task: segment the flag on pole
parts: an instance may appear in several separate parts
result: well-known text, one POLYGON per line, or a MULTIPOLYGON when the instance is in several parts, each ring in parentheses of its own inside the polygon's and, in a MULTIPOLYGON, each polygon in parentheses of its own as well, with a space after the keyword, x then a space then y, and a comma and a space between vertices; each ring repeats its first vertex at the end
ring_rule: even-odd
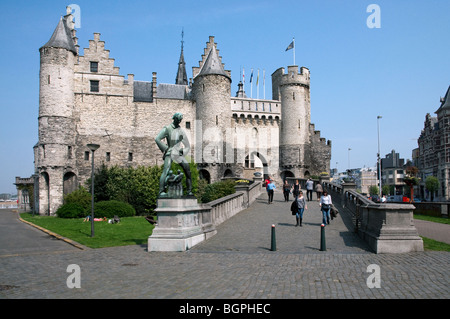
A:
POLYGON ((259 70, 258 68, 257 79, 256 84, 258 87, 259 79, 259 70))
POLYGON ((292 41, 286 49, 285 51, 287 51, 294 48, 294 41, 292 41))
POLYGON ((243 68, 243 74, 242 72, 243 80, 243 84, 245 87, 245 68, 243 68))
POLYGON ((252 83, 253 73, 253 69, 251 69, 250 83, 252 83))

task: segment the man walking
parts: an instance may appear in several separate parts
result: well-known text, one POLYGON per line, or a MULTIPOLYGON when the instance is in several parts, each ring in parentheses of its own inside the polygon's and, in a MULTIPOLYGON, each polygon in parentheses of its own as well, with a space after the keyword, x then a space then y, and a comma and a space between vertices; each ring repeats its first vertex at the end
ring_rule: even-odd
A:
POLYGON ((307 196, 307 200, 310 201, 312 200, 312 195, 314 187, 314 183, 309 177, 306 183, 307 196))

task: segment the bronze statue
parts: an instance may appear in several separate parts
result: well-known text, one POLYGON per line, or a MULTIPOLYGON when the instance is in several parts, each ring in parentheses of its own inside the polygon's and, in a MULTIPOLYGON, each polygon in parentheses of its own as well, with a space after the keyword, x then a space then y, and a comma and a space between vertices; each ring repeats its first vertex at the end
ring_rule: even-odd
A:
MULTIPOLYGON (((182 113, 177 112, 172 116, 173 122, 169 125, 165 126, 156 137, 155 141, 159 148, 163 152, 164 166, 160 181, 159 198, 166 198, 170 195, 164 191, 168 185, 168 175, 171 170, 171 165, 174 160, 178 164, 183 168, 186 179, 187 195, 192 195, 192 184, 190 168, 188 163, 184 156, 190 153, 190 144, 186 134, 180 126, 183 117, 182 113), (167 144, 162 142, 163 139, 166 139, 167 144), (180 147, 182 143, 184 147, 180 147)), ((177 182, 181 183, 182 174, 178 174, 177 182)), ((180 192, 174 192, 178 195, 180 192)))

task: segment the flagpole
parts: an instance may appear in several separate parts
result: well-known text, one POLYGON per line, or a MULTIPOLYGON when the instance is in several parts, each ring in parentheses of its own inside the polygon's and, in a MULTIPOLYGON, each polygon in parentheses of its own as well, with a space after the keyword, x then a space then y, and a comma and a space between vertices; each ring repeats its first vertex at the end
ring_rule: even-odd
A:
POLYGON ((256 83, 257 93, 257 99, 259 99, 259 72, 260 70, 258 69, 257 79, 256 83))
POLYGON ((251 70, 250 85, 251 83, 251 97, 252 99, 252 95, 253 83, 253 79, 252 81, 253 75, 253 67, 251 70))
POLYGON ((293 38, 293 55, 294 65, 296 65, 295 62, 295 38, 293 38))
POLYGON ((263 91, 264 93, 263 94, 265 100, 265 69, 263 69, 263 91))

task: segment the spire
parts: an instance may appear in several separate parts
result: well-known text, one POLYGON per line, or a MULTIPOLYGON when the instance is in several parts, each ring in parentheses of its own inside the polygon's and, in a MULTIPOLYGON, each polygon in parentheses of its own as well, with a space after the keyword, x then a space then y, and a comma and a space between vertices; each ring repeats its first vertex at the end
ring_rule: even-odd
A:
POLYGON ((184 49, 184 30, 182 30, 181 50, 180 59, 179 58, 178 69, 175 84, 186 85, 188 85, 187 75, 186 70, 184 56, 183 47, 184 49))
POLYGON ((238 84, 238 91, 236 93, 236 97, 247 98, 247 97, 244 90, 242 81, 241 80, 238 84))
POLYGON ((77 55, 77 51, 71 35, 71 32, 67 25, 66 21, 62 16, 59 22, 53 33, 52 37, 50 39, 43 47, 63 48, 68 50, 77 55))
POLYGON ((207 58, 200 71, 198 75, 207 75, 211 74, 222 75, 228 78, 230 78, 226 72, 225 72, 222 64, 218 55, 215 45, 212 45, 207 58))

